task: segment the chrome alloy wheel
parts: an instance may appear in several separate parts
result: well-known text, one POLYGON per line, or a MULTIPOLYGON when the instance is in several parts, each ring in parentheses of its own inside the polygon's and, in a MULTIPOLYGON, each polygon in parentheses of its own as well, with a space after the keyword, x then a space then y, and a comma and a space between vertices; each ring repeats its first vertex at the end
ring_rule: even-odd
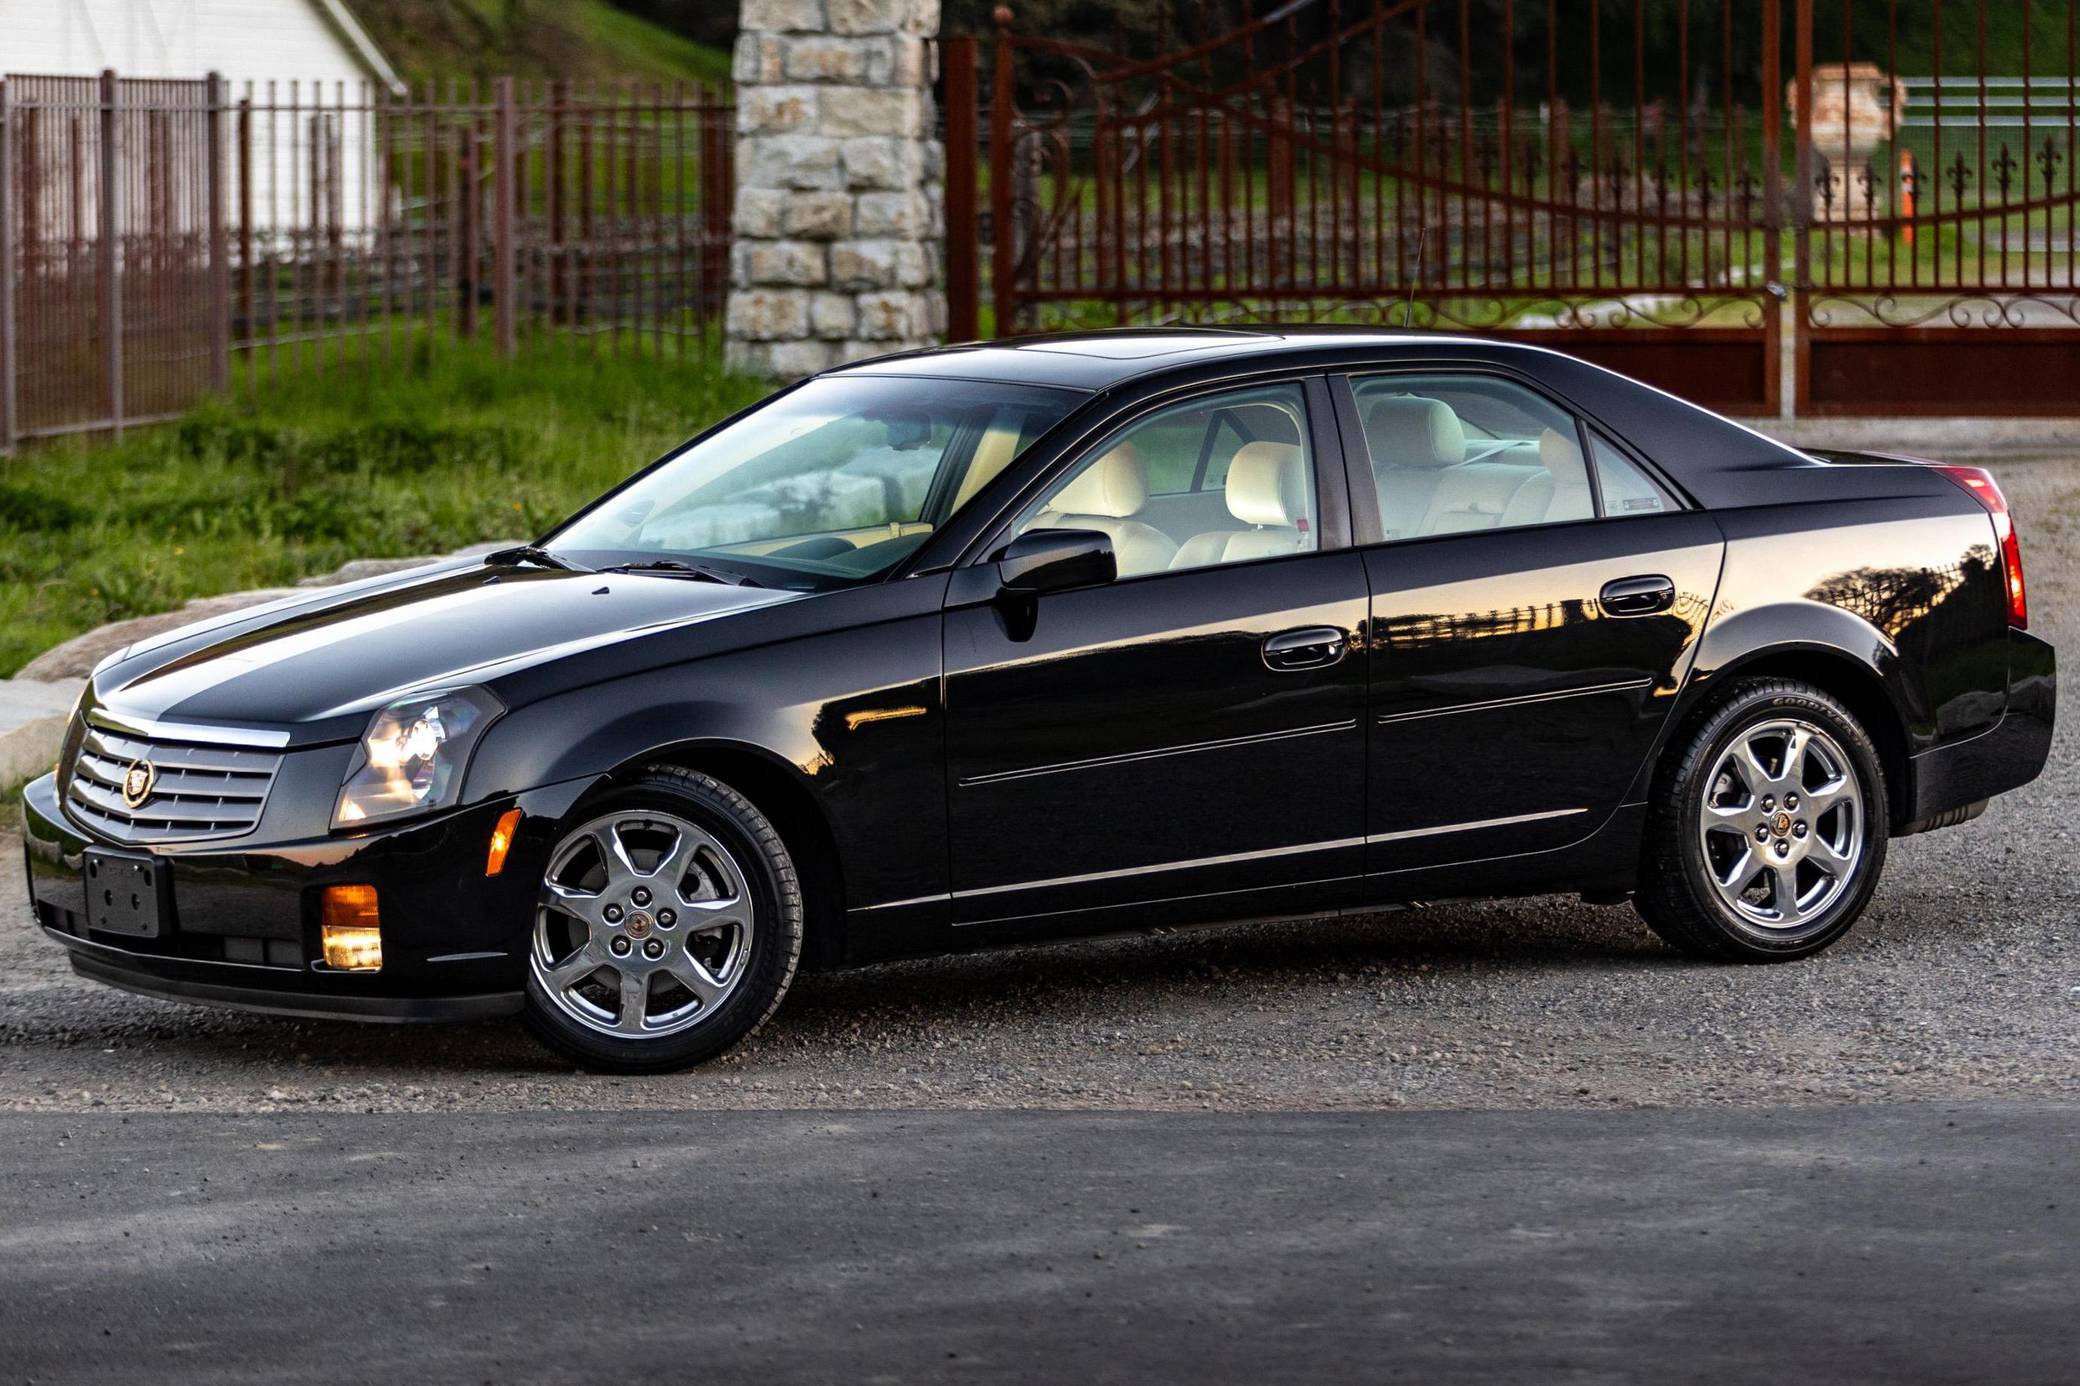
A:
POLYGON ((713 1015, 740 984, 748 964, 756 914, 744 872, 718 838, 682 818, 652 812, 624 811, 594 819, 569 834, 557 848, 543 881, 530 948, 530 966, 543 991, 561 1011, 592 1030, 620 1038, 647 1038, 679 1033, 713 1015))
POLYGON ((1740 732, 1707 777, 1698 825, 1705 865, 1722 902, 1745 923, 1764 930, 1789 931, 1809 925, 1848 890, 1862 864, 1864 849, 1863 801, 1853 762, 1835 738, 1817 725, 1794 717, 1758 723, 1740 732))

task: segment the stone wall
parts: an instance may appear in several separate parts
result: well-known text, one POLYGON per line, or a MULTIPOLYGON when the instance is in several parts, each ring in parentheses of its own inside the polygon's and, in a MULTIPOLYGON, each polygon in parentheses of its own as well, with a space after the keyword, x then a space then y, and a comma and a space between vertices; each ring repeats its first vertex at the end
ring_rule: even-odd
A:
POLYGON ((728 359, 735 366, 788 379, 841 362, 928 343, 945 330, 945 303, 940 270, 943 153, 930 94, 927 39, 938 31, 940 0, 741 0, 741 29, 734 56, 737 128, 732 285, 727 317, 728 359))

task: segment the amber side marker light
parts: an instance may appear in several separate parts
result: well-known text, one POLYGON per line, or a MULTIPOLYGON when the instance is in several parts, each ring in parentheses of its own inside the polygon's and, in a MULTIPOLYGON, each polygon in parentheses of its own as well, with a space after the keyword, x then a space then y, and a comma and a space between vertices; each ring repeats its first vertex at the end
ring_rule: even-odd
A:
POLYGON ((322 898, 321 921, 321 941, 324 961, 328 967, 350 971, 378 971, 382 965, 382 949, 377 892, 373 885, 334 885, 326 888, 322 898))
POLYGON ((500 816, 490 836, 485 872, 486 877, 496 877, 501 873, 523 812, 516 807, 508 810, 500 816))

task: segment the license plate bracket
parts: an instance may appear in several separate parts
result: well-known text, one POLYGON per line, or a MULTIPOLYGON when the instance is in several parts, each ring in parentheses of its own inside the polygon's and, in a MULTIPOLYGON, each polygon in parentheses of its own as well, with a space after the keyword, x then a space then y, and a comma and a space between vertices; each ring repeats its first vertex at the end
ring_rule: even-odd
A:
POLYGON ((90 847, 85 851, 82 865, 88 929, 142 938, 160 938, 171 919, 171 869, 164 860, 146 855, 121 853, 90 847))

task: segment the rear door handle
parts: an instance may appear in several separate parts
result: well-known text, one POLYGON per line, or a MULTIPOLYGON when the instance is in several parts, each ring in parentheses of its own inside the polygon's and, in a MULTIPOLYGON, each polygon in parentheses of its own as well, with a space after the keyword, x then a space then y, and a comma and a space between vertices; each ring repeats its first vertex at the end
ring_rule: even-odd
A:
POLYGON ((1599 600, 1602 610, 1609 616, 1634 616, 1659 613, 1671 609, 1675 599, 1675 587, 1671 579, 1662 575, 1642 575, 1615 580, 1606 584, 1601 590, 1599 600))
POLYGON ((1349 638, 1344 631, 1330 626, 1289 630, 1265 639, 1262 652, 1265 665, 1275 671, 1295 671, 1334 665, 1345 656, 1349 638))

